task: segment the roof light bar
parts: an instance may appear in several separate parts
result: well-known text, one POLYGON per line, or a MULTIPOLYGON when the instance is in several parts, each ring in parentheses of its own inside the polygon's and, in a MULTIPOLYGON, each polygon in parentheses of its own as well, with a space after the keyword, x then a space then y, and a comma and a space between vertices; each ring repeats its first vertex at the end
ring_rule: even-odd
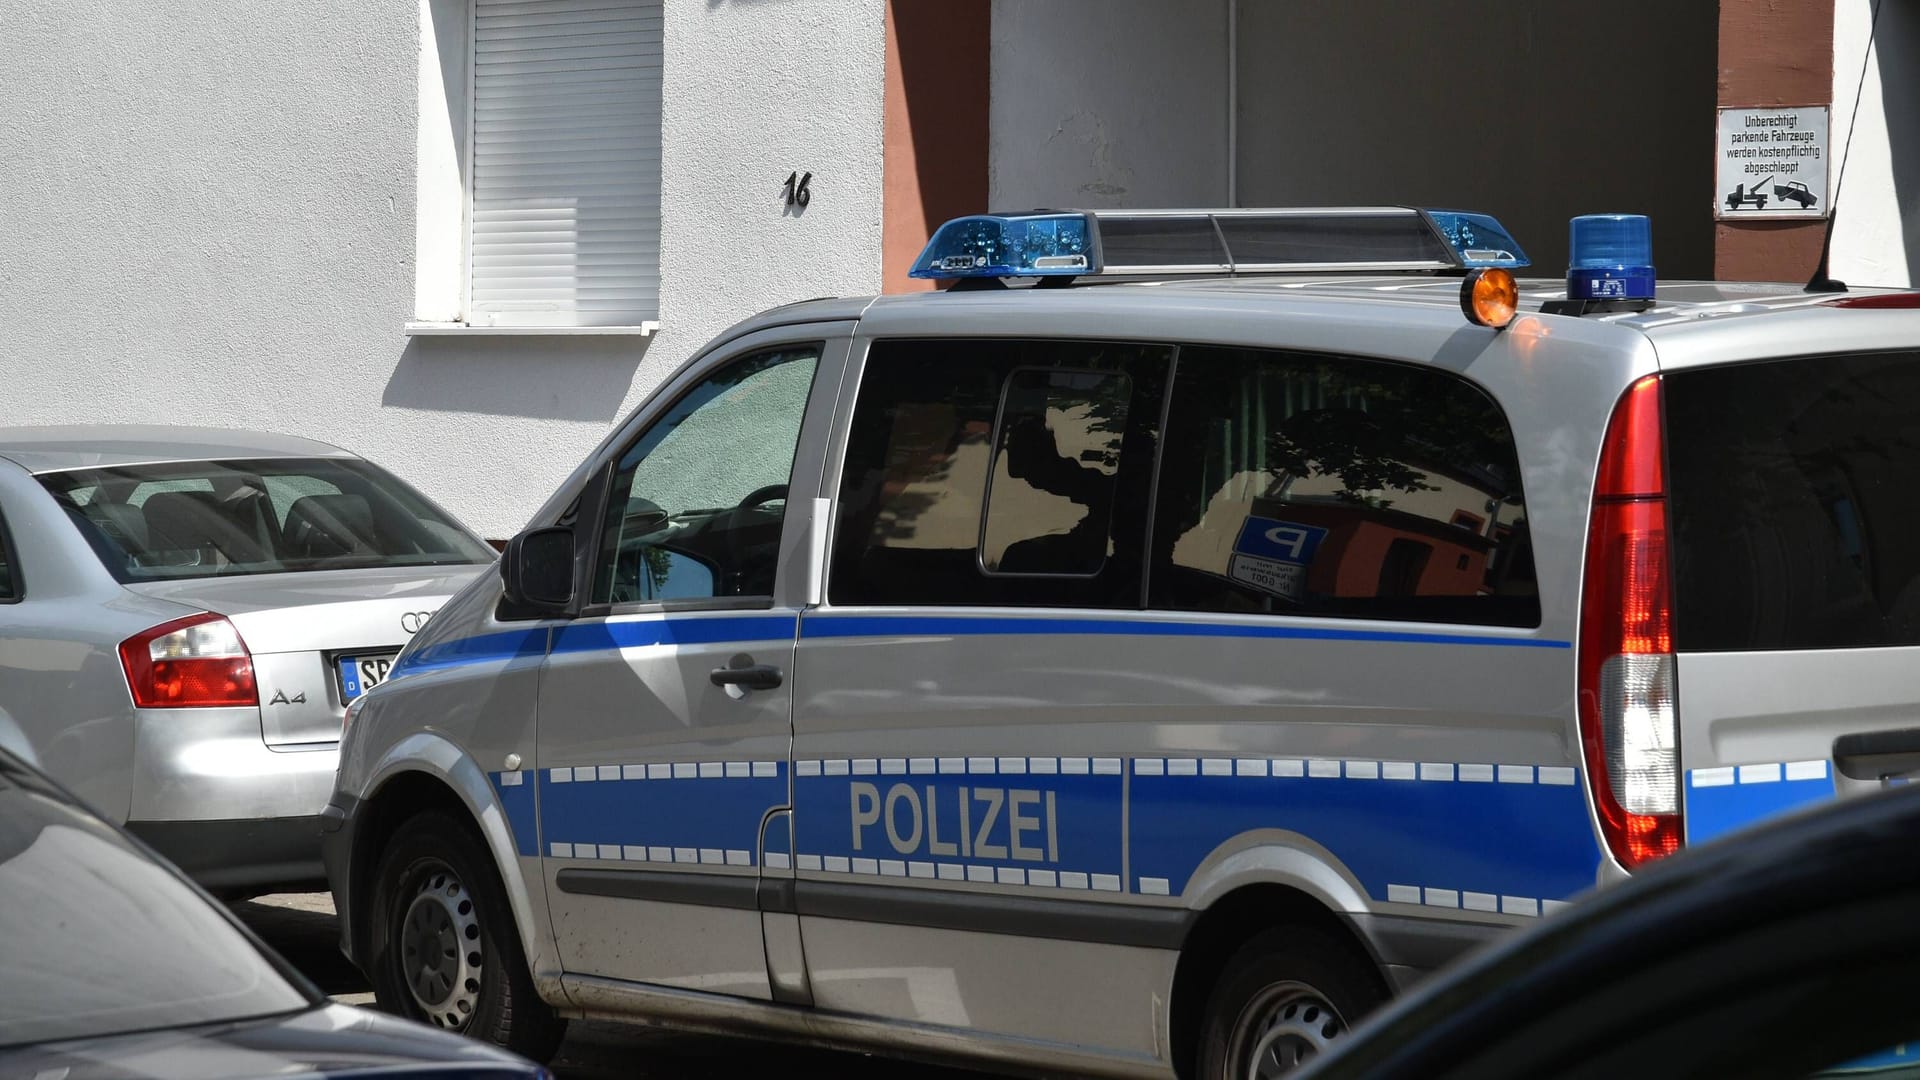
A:
POLYGON ((1508 269, 1527 266, 1527 257, 1508 232, 1492 217, 1472 212, 1401 207, 1354 207, 1303 209, 1039 211, 1019 214, 977 215, 949 221, 936 232, 909 274, 931 279, 1218 274, 1261 272, 1437 271, 1495 267, 1508 269))

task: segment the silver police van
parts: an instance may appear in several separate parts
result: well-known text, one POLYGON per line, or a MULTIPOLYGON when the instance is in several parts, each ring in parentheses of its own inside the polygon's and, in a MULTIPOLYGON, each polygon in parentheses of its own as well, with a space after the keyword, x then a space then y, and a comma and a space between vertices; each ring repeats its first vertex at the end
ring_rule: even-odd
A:
POLYGON ((1409 980, 1660 855, 1805 802, 1872 789, 1920 762, 1920 303, 1917 294, 1717 283, 1655 285, 1645 218, 1577 218, 1567 281, 1516 281, 1522 250, 1491 218, 1454 211, 1360 210, 1043 213, 958 219, 939 230, 915 273, 955 282, 943 292, 791 304, 729 330, 663 385, 556 492, 489 575, 450 601, 349 716, 324 844, 347 947, 387 1007, 539 1056, 554 1049, 566 1017, 617 1018, 1059 1073, 1134 1076, 1267 1077, 1316 1052, 1409 980))

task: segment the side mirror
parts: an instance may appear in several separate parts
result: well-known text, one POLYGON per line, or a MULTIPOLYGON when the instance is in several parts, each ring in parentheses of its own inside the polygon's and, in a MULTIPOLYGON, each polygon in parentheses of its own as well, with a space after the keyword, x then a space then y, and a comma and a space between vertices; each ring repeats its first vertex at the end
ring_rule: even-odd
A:
POLYGON ((573 530, 566 527, 552 527, 524 531, 509 542, 501 558, 500 565, 506 599, 515 608, 550 610, 565 608, 573 598, 574 554, 573 530))

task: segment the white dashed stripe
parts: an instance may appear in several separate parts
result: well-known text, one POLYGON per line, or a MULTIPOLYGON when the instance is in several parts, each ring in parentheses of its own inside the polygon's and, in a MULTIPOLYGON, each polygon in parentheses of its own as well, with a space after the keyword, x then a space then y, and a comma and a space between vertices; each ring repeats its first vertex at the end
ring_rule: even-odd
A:
POLYGON ((1139 879, 1139 892, 1144 895, 1156 895, 1163 896, 1170 895, 1170 882, 1167 878, 1143 877, 1139 879))
MULTIPOLYGON (((776 760, 755 761, 630 763, 557 767, 547 771, 550 783, 639 781, 669 779, 721 779, 778 778, 782 762, 776 760)), ((820 761, 800 761, 795 764, 801 775, 818 775, 820 761)), ((517 773, 502 774, 502 786, 511 786, 523 782, 505 777, 521 775, 517 773)))
POLYGON ((1815 759, 1790 762, 1767 762, 1702 768, 1691 770, 1688 775, 1688 786, 1695 789, 1788 782, 1825 780, 1829 778, 1829 764, 1826 760, 1815 759))
MULTIPOLYGON (((1571 786, 1578 780, 1574 767, 1470 763, 1380 761, 1356 759, 1142 757, 1131 759, 1135 776, 1274 778, 1331 778, 1482 782, 1571 786)), ((792 763, 797 777, 896 775, 1120 775, 1125 763, 1119 758, 944 757, 940 758, 799 759, 792 763)), ((780 776, 780 761, 752 761, 645 763, 550 768, 547 778, 552 783, 695 779, 771 779, 780 776)), ((1790 780, 1826 779, 1826 761, 1815 760, 1692 770, 1690 786, 1705 787, 1790 780)), ((502 772, 500 786, 524 784, 523 772, 502 772)))
POLYGON ((502 772, 499 782, 500 787, 522 786, 524 782, 523 773, 518 770, 502 772))
MULTIPOLYGON (((803 871, 849 875, 961 881, 984 884, 1109 891, 1120 891, 1120 878, 1116 875, 971 864, 959 864, 802 854, 793 857, 793 866, 803 871)), ((1141 892, 1153 895, 1154 882, 1158 883, 1159 895, 1169 895, 1170 883, 1167 879, 1142 878, 1141 892)), ((783 854, 768 854, 765 865, 770 869, 787 869, 788 857, 783 854)))
POLYGON ((1489 893, 1389 883, 1386 889, 1386 900, 1391 903, 1418 904, 1424 906, 1533 917, 1557 911, 1570 905, 1567 901, 1498 895, 1489 893))
POLYGON ((1695 788, 1707 788, 1733 785, 1737 776, 1735 767, 1727 766, 1692 770, 1690 774, 1690 785, 1695 788))

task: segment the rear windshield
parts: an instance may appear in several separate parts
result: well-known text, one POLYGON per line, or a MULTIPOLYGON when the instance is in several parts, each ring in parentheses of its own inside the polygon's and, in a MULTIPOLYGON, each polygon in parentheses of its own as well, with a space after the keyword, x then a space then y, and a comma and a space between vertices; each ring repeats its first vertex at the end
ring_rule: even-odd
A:
POLYGON ((1671 503, 1675 533, 1676 647, 1689 651, 1845 648, 1920 644, 1920 351, 1805 358, 1676 372, 1665 376, 1671 503))
POLYGON ((495 553, 393 475, 357 459, 276 459, 153 464, 41 474, 38 479, 62 503, 111 573, 123 582, 350 568, 486 563, 495 553))
POLYGON ((0 1046, 72 1039, 155 1028, 194 1025, 301 1010, 310 1005, 305 993, 291 983, 207 900, 39 777, 0 765, 0 944, 6 974, 0 980, 0 1046))

